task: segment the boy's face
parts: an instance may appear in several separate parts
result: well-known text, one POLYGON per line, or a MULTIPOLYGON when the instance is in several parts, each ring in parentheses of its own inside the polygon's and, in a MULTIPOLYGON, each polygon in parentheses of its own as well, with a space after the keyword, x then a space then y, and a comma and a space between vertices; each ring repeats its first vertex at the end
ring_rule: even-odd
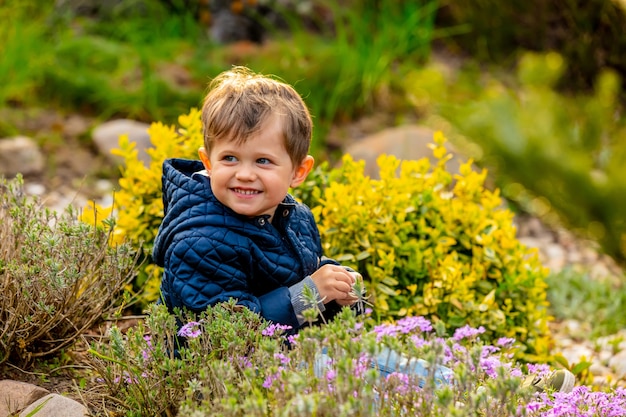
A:
POLYGON ((266 215, 273 216, 277 206, 283 201, 290 187, 296 187, 302 183, 313 166, 313 158, 309 155, 298 166, 294 166, 284 146, 283 131, 280 117, 273 116, 266 121, 262 129, 243 144, 227 140, 217 140, 208 155, 204 148, 200 148, 199 155, 211 179, 211 187, 214 194, 220 202, 239 214, 251 217, 266 215))

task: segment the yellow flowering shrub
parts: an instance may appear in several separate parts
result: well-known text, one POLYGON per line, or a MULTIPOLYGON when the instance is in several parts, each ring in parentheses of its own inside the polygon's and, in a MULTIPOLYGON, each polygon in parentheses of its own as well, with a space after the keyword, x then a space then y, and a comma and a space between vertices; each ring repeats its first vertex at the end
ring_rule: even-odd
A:
POLYGON ((494 341, 501 337, 511 337, 521 343, 520 358, 527 360, 545 359, 550 347, 545 279, 548 271, 541 265, 535 250, 525 247, 517 240, 512 211, 504 208, 498 191, 491 191, 485 188, 486 171, 476 172, 469 161, 461 166, 459 174, 453 175, 446 170, 445 164, 451 157, 444 146, 445 138, 437 132, 432 149, 438 162, 432 166, 427 158, 414 161, 401 161, 392 156, 379 156, 380 180, 364 176, 364 161, 355 162, 348 154, 343 158, 342 166, 325 174, 317 171, 314 176, 320 176, 316 190, 304 190, 304 200, 311 206, 318 221, 325 254, 353 267, 362 273, 367 284, 375 313, 383 320, 410 315, 421 315, 444 322, 449 331, 468 324, 486 327, 484 338, 494 341))
POLYGON ((153 123, 148 130, 152 146, 147 151, 151 162, 146 166, 138 157, 138 153, 134 143, 130 142, 127 135, 120 135, 119 148, 112 152, 122 157, 124 162, 118 189, 114 194, 114 207, 102 207, 93 204, 85 209, 81 217, 83 221, 98 223, 112 215, 116 218, 115 235, 111 243, 116 243, 128 238, 143 254, 144 262, 134 286, 136 290, 142 289, 138 295, 141 306, 158 299, 161 271, 151 261, 151 254, 154 240, 163 216, 162 187, 162 164, 166 158, 184 158, 193 159, 197 158, 197 150, 203 143, 201 119, 199 110, 191 108, 191 112, 178 118, 179 127, 167 126, 159 122, 153 123))

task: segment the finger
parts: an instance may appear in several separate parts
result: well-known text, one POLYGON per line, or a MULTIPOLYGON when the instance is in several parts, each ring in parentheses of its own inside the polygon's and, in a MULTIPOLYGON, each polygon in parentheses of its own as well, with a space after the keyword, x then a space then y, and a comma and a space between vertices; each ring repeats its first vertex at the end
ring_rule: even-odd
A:
POLYGON ((354 304, 357 300, 357 298, 355 297, 350 296, 343 298, 334 300, 340 305, 343 306, 349 306, 354 304))
POLYGON ((355 279, 354 275, 350 272, 342 268, 336 275, 336 279, 346 283, 351 286, 355 283, 355 279))
POLYGON ((335 280, 335 285, 333 286, 335 290, 342 293, 343 294, 348 294, 352 292, 352 287, 351 283, 348 283, 344 281, 341 281, 337 280, 336 282, 335 280))

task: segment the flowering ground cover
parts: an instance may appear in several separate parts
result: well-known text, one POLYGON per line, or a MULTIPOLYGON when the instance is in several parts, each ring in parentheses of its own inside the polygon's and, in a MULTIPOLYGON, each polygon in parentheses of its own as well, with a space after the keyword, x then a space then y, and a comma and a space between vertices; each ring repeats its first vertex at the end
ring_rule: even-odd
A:
POLYGON ((93 345, 91 352, 107 395, 116 399, 108 411, 127 415, 252 416, 313 415, 319 416, 418 415, 428 416, 471 415, 501 416, 626 416, 626 393, 622 388, 597 392, 586 386, 578 386, 570 393, 537 393, 522 383, 529 374, 544 376, 551 370, 546 364, 522 364, 512 359, 517 345, 515 339, 503 338, 492 344, 482 343, 481 336, 486 329, 465 326, 448 335, 441 322, 434 323, 422 317, 407 317, 394 322, 374 325, 367 314, 358 316, 346 308, 338 319, 321 326, 313 325, 292 336, 288 327, 265 322, 255 314, 231 304, 223 304, 210 309, 199 317, 189 318, 179 317, 185 324, 177 331, 176 318, 169 315, 163 306, 153 306, 146 322, 131 330, 124 336, 113 327, 109 342, 93 345), (426 361, 429 371, 427 379, 394 372, 383 378, 371 365, 373 358, 384 348, 394 349, 414 361, 418 358, 426 361), (449 384, 438 384, 435 377, 438 365, 453 369, 454 376, 449 384), (331 358, 320 367, 320 354, 323 350, 331 358))

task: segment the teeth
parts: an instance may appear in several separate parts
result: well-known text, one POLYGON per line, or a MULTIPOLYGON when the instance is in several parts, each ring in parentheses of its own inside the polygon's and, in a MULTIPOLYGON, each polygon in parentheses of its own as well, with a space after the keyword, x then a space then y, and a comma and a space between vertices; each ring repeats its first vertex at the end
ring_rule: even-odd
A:
POLYGON ((248 195, 258 194, 259 192, 260 191, 252 190, 248 190, 234 189, 234 191, 241 194, 248 195))

